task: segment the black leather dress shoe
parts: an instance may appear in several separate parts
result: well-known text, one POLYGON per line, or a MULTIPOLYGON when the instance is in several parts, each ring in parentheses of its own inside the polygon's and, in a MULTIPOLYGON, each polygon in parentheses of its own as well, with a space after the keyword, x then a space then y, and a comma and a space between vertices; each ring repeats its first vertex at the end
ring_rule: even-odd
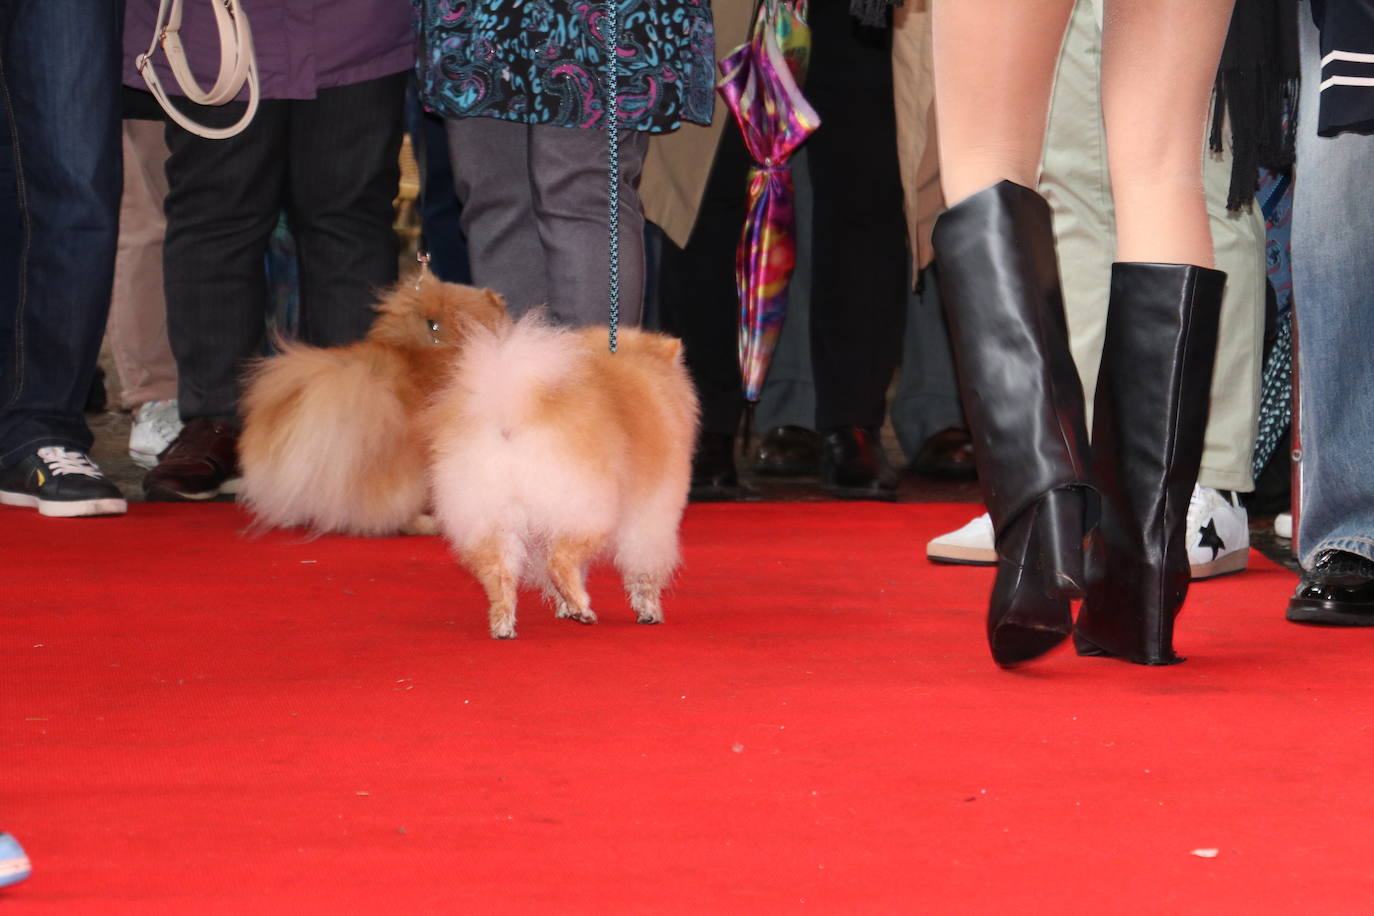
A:
POLYGON ((1311 569, 1305 572, 1293 597, 1289 602, 1286 618, 1293 622, 1342 626, 1374 626, 1374 562, 1359 555, 1343 551, 1331 550, 1320 555, 1311 569))
POLYGON ((800 426, 781 426, 769 430, 762 438, 755 452, 753 467, 756 474, 771 476, 809 476, 818 473, 821 455, 821 435, 817 432, 800 426))
POLYGON ((911 470, 919 475, 953 479, 974 479, 976 475, 972 442, 970 434, 966 429, 951 427, 934 434, 923 443, 911 465, 911 470))
POLYGON ((898 477, 888 460, 880 440, 878 428, 841 427, 824 431, 822 438, 821 485, 828 494, 843 499, 896 501, 898 477))
POLYGON ((698 438, 693 458, 691 485, 688 500, 700 502, 733 500, 739 497, 738 475, 734 461, 734 437, 727 434, 715 434, 703 433, 698 438))

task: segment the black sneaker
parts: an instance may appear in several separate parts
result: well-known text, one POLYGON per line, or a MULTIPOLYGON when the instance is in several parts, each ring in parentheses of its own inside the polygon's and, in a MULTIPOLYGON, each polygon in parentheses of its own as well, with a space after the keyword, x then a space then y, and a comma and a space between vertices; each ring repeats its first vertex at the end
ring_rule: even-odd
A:
POLYGON ((120 491, 106 479, 85 451, 55 445, 41 447, 15 466, 0 471, 0 505, 34 508, 42 515, 52 517, 77 517, 124 514, 127 510, 127 503, 120 491))

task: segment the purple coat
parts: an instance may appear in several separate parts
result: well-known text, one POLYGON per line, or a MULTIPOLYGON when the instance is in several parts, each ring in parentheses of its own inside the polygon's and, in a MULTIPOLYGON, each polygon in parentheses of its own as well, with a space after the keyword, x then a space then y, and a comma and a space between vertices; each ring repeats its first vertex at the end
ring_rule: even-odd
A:
MULTIPOLYGON (((411 69, 416 59, 411 4, 405 0, 241 0, 252 30, 263 99, 312 99, 318 90, 353 84, 411 69)), ((182 43, 203 90, 210 88, 220 63, 219 41, 209 0, 183 0, 182 43)), ((146 52, 154 31, 159 0, 127 0, 124 40, 124 83, 140 89, 147 87, 135 66, 136 55, 146 52)), ((163 87, 169 94, 182 95, 160 48, 153 57, 163 87)))

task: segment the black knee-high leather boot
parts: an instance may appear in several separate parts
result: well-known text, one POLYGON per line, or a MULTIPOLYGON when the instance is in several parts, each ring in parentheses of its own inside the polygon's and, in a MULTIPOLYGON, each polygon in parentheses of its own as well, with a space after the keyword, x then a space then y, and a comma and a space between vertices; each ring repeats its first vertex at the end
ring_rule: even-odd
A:
POLYGON ((1049 206, 1034 190, 1003 181, 950 207, 936 222, 933 239, 940 287, 951 333, 962 400, 971 431, 979 479, 996 537, 998 568, 988 610, 987 635, 994 660, 1005 667, 1033 659, 1066 639, 1072 628, 1070 600, 1084 595, 1084 537, 1096 519, 1096 494, 1086 485, 1087 445, 1081 384, 1069 350, 1049 206))
POLYGON ((1089 589, 1077 622, 1075 641, 1079 654, 1117 656, 1140 664, 1163 665, 1180 662, 1172 647, 1174 622, 1191 580, 1184 529, 1190 496, 1200 467, 1225 273, 1183 264, 1116 263, 1113 268, 1102 364, 1095 396, 1092 450, 1094 476, 1104 499, 1099 533, 1101 566, 1089 570, 1089 589))

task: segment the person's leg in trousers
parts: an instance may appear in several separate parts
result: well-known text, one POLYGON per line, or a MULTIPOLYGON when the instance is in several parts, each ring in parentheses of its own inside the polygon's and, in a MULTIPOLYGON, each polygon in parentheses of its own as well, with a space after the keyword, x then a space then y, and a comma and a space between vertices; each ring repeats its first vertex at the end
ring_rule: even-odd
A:
POLYGON ((177 381, 176 364, 168 341, 166 304, 163 287, 163 243, 166 227, 163 205, 167 192, 165 164, 168 155, 163 122, 147 120, 124 120, 123 133, 125 176, 120 218, 120 229, 107 336, 121 391, 121 407, 132 411, 147 402, 175 400, 177 381))
POLYGON ((683 339, 685 361, 701 404, 701 425, 693 463, 693 499, 730 498, 738 484, 734 448, 744 405, 737 347, 738 295, 734 269, 736 251, 746 211, 749 155, 732 118, 723 129, 693 229, 684 248, 663 237, 656 285, 662 330, 683 339))
MULTIPOLYGON (((263 353, 268 295, 264 260, 283 202, 289 156, 290 101, 263 100, 249 126, 234 138, 213 140, 199 137, 174 124, 167 124, 167 234, 163 252, 169 338, 177 361, 179 410, 183 419, 201 418, 237 427, 241 374, 246 361, 263 353)), ((210 127, 231 124, 241 115, 243 103, 233 102, 198 114, 210 127)))
POLYGON ((549 300, 545 272, 539 268, 544 258, 543 246, 535 225, 529 161, 529 125, 486 117, 447 120, 446 127, 455 190, 460 201, 462 226, 467 243, 473 285, 495 290, 505 298, 512 315, 518 317, 549 300))
POLYGON ((1368 463, 1374 452, 1374 376, 1369 355, 1374 329, 1370 309, 1374 278, 1368 254, 1368 240, 1374 232, 1374 208, 1367 204, 1374 174, 1374 137, 1356 132, 1321 138, 1316 134, 1319 103, 1320 52, 1317 29, 1305 13, 1300 15, 1302 63, 1292 229, 1294 305, 1298 322, 1296 365, 1299 376, 1301 442, 1298 556, 1304 570, 1311 571, 1326 552, 1339 551, 1374 561, 1374 492, 1368 463))
POLYGON ((889 409, 893 429, 903 453, 910 463, 915 461, 922 446, 933 436, 948 429, 963 429, 965 423, 958 393, 944 312, 939 299, 938 285, 933 276, 927 276, 918 291, 908 294, 903 337, 900 375, 889 409))
MULTIPOLYGON (((536 224, 543 250, 550 313, 558 322, 573 326, 606 325, 610 319, 609 293, 608 158, 607 134, 602 131, 534 124, 529 130, 529 176, 536 224)), ((619 138, 619 322, 627 326, 637 326, 641 320, 644 291, 644 213, 637 189, 648 144, 648 134, 621 130, 619 138)))
POLYGON ((0 194, 0 256, 5 261, 0 292, 0 469, 31 454, 36 446, 51 444, 87 451, 93 440, 82 413, 95 371, 108 309, 116 246, 122 173, 120 139, 119 67, 122 8, 119 4, 90 4, 69 0, 19 0, 0 7, 0 103, 8 168, 0 167, 9 184, 0 194))
POLYGON ((288 217, 298 256, 300 283, 299 337, 309 344, 325 347, 354 342, 366 334, 375 316, 372 306, 397 279, 398 251, 393 205, 398 187, 406 72, 354 84, 320 90, 315 99, 290 101, 288 217))
POLYGON ((811 348, 816 390, 815 427, 823 433, 822 485, 834 495, 859 498, 893 498, 897 477, 886 461, 879 433, 886 413, 886 395, 898 362, 908 280, 905 218, 903 214, 892 84, 890 30, 861 27, 849 15, 847 2, 821 2, 811 8, 816 31, 807 91, 823 125, 807 143, 814 205, 812 246, 811 348))

